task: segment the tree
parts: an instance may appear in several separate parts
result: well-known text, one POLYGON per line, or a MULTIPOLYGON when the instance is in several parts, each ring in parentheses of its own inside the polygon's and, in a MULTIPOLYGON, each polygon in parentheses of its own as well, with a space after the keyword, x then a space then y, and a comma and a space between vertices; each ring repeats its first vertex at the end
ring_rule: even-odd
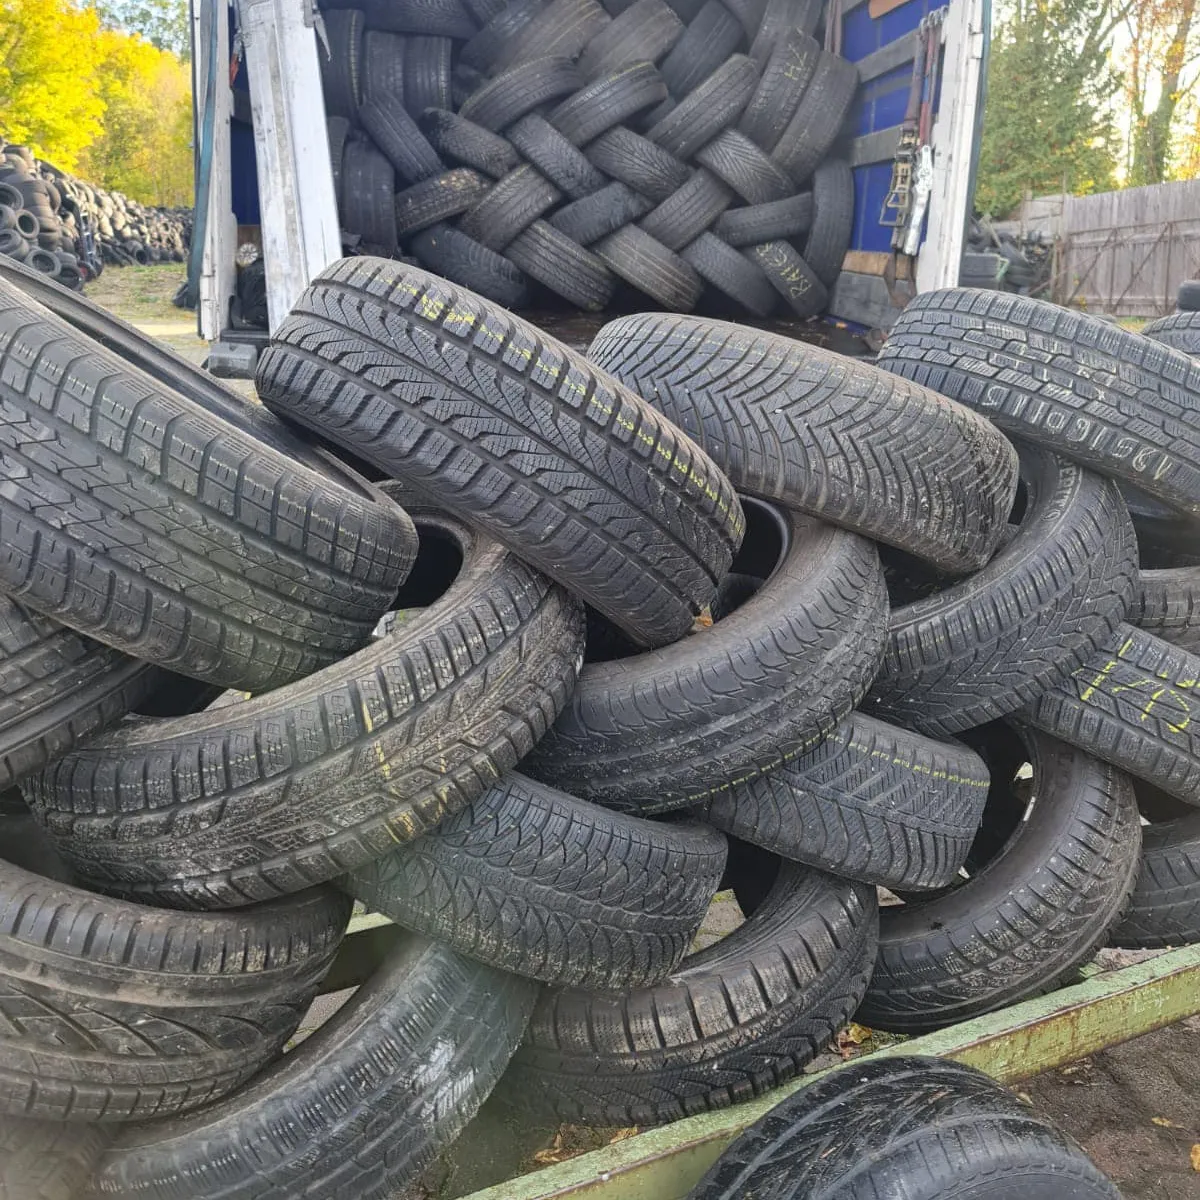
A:
POLYGON ((190 59, 190 20, 187 0, 95 0, 95 6, 105 27, 140 35, 158 49, 168 51, 185 62, 190 59))
MULTIPOLYGON (((1187 111, 1183 102, 1200 80, 1200 10, 1196 0, 1135 0, 1126 19, 1130 44, 1126 64, 1126 96, 1132 116, 1128 175, 1131 185, 1158 184, 1171 176, 1174 125, 1178 115, 1187 111)), ((1182 157, 1188 155, 1188 146, 1180 147, 1182 157)))
POLYGON ((1027 189, 1036 193, 1069 192, 1082 194, 1111 188, 1116 157, 1115 132, 1109 104, 1121 85, 1108 63, 1108 43, 1130 0, 1013 0, 994 28, 976 202, 980 210, 1006 216, 1019 204, 1027 189))
POLYGON ((96 13, 78 8, 67 0, 0 0, 0 133, 11 142, 28 145, 33 152, 65 170, 75 170, 81 153, 99 134, 105 106, 97 88, 97 62, 91 51, 100 29, 96 13))
POLYGON ((142 202, 182 206, 191 202, 192 158, 189 143, 191 132, 191 92, 188 72, 175 56, 137 37, 106 29, 99 33, 95 50, 100 61, 99 90, 105 105, 103 132, 81 158, 88 177, 108 188, 119 190, 142 202))

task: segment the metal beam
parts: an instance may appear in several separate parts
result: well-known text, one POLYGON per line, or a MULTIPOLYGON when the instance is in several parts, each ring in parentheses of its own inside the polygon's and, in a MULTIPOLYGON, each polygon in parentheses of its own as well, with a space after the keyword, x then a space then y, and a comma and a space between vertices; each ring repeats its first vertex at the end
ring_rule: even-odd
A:
MULTIPOLYGON (((1049 1070, 1188 1017, 1200 1014, 1200 945, 1166 953, 1136 966, 1096 975, 1079 984, 984 1017, 879 1050, 871 1058, 916 1054, 944 1057, 976 1067, 1005 1083, 1049 1070)), ((786 1097, 819 1077, 812 1074, 749 1103, 676 1122, 526 1176, 473 1193, 466 1200, 681 1200, 734 1137, 786 1097)))

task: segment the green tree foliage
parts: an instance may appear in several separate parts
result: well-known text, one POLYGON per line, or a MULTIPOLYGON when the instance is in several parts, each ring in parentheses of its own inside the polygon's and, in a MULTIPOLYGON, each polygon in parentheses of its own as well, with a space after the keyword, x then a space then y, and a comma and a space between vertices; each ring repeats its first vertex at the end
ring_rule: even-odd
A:
POLYGON ((30 147, 35 154, 104 187, 119 190, 144 203, 187 204, 191 198, 191 98, 189 70, 175 54, 141 37, 113 27, 95 8, 79 6, 71 0, 0 0, 0 137, 30 147))
POLYGON ((976 207, 997 216, 1007 216, 1020 202, 1028 188, 1036 195, 1066 190, 1077 195, 1106 190, 1114 186, 1115 134, 1109 103, 1121 85, 1107 63, 1110 33, 1123 15, 1115 0, 1017 0, 1001 12, 993 33, 976 207))
POLYGON ((187 0, 96 0, 95 6, 106 27, 140 35, 158 49, 168 51, 185 62, 190 56, 189 15, 187 0))

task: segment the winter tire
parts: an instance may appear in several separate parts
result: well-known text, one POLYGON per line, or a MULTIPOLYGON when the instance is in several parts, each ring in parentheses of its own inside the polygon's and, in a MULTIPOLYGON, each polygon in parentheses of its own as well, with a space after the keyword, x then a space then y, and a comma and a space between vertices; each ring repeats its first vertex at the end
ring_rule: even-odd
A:
POLYGON ((372 909, 492 966, 553 985, 612 990, 654 984, 677 966, 687 952, 721 880, 726 854, 724 837, 703 825, 658 823, 611 812, 512 773, 506 779, 421 839, 365 866, 341 882, 344 888, 372 909))
POLYGON ((722 461, 738 489, 864 533, 962 573, 985 565, 1005 530, 1017 483, 1017 455, 1005 438, 985 420, 918 387, 901 384, 872 367, 774 334, 700 318, 647 314, 621 318, 603 327, 588 350, 589 358, 633 387, 722 461))
POLYGON ((1142 844, 1136 800, 1128 777, 1081 752, 1034 731, 1020 731, 1020 746, 1011 728, 1000 726, 988 729, 981 751, 991 770, 991 789, 983 828, 966 866, 970 877, 931 898, 907 897, 903 905, 882 908, 879 959, 857 1019, 872 1028, 908 1034, 935 1030, 1053 990, 1071 971, 1089 960, 1123 912, 1133 889, 1142 844), (1032 808, 1017 770, 1025 760, 1032 764, 1032 808))
MULTIPOLYGON (((380 260, 360 259, 338 262, 313 281, 260 360, 257 387, 265 402, 415 484, 437 501, 511 544, 530 562, 548 569, 631 635, 649 645, 680 637, 712 595, 742 537, 744 520, 734 491, 711 461, 634 393, 526 322, 425 272, 380 260), (569 503, 543 482, 546 470, 573 480, 569 503), (421 390, 389 387, 389 370, 397 381, 421 379, 421 390), (338 346, 338 358, 320 356, 326 345, 338 346)), ((541 225, 579 254, 587 253, 539 221, 507 248, 517 265, 516 250, 541 225)))

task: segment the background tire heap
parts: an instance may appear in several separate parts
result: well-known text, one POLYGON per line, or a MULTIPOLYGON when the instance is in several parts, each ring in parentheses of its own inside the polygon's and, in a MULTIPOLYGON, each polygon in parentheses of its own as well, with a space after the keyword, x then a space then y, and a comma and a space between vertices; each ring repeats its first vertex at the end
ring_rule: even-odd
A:
MULTIPOLYGON (((662 312, 627 316, 604 326, 584 357, 477 294, 396 260, 356 256, 333 265, 311 284, 259 360, 259 409, 72 296, 14 266, 0 270, 4 491, 0 499, 0 760, 7 862, 0 864, 0 1139, 40 1153, 11 1156, 9 1190, 161 1197, 387 1196, 419 1174, 493 1090, 531 1117, 602 1126, 651 1125, 753 1097, 800 1073, 851 1016, 888 1031, 930 1030, 1055 988, 1106 942, 1148 946, 1200 939, 1195 625, 1182 615, 1197 567, 1171 557, 1200 513, 1200 364, 1147 338, 1019 296, 955 290, 917 297, 873 366, 756 329, 662 312), (399 927, 384 960, 321 1031, 282 1053, 335 957, 354 897, 399 927), (703 950, 693 940, 717 889, 730 888, 746 920, 703 950), (393 482, 368 485, 334 451, 393 482)), ((991 1094, 925 1066, 927 1103, 989 1129, 1006 1117, 991 1094)), ((1067 1147, 1031 1123, 1027 1142, 1108 1196, 1067 1147)), ((894 1108, 883 1085, 861 1101, 894 1108)))
POLYGON ((0 254, 21 262, 73 290, 79 290, 87 279, 97 277, 105 264, 126 265, 184 261, 191 238, 192 210, 146 207, 118 193, 101 190, 34 158, 27 148, 8 144, 0 155, 0 254))
POLYGON ((809 318, 824 310, 849 243, 855 196, 851 170, 832 151, 857 90, 857 69, 815 40, 822 5, 811 0, 762 0, 727 5, 718 0, 608 0, 436 0, 432 2, 323 9, 328 49, 321 57, 335 188, 349 247, 363 253, 407 258, 511 308, 570 305, 595 312, 620 303, 764 317, 776 312, 809 318))

